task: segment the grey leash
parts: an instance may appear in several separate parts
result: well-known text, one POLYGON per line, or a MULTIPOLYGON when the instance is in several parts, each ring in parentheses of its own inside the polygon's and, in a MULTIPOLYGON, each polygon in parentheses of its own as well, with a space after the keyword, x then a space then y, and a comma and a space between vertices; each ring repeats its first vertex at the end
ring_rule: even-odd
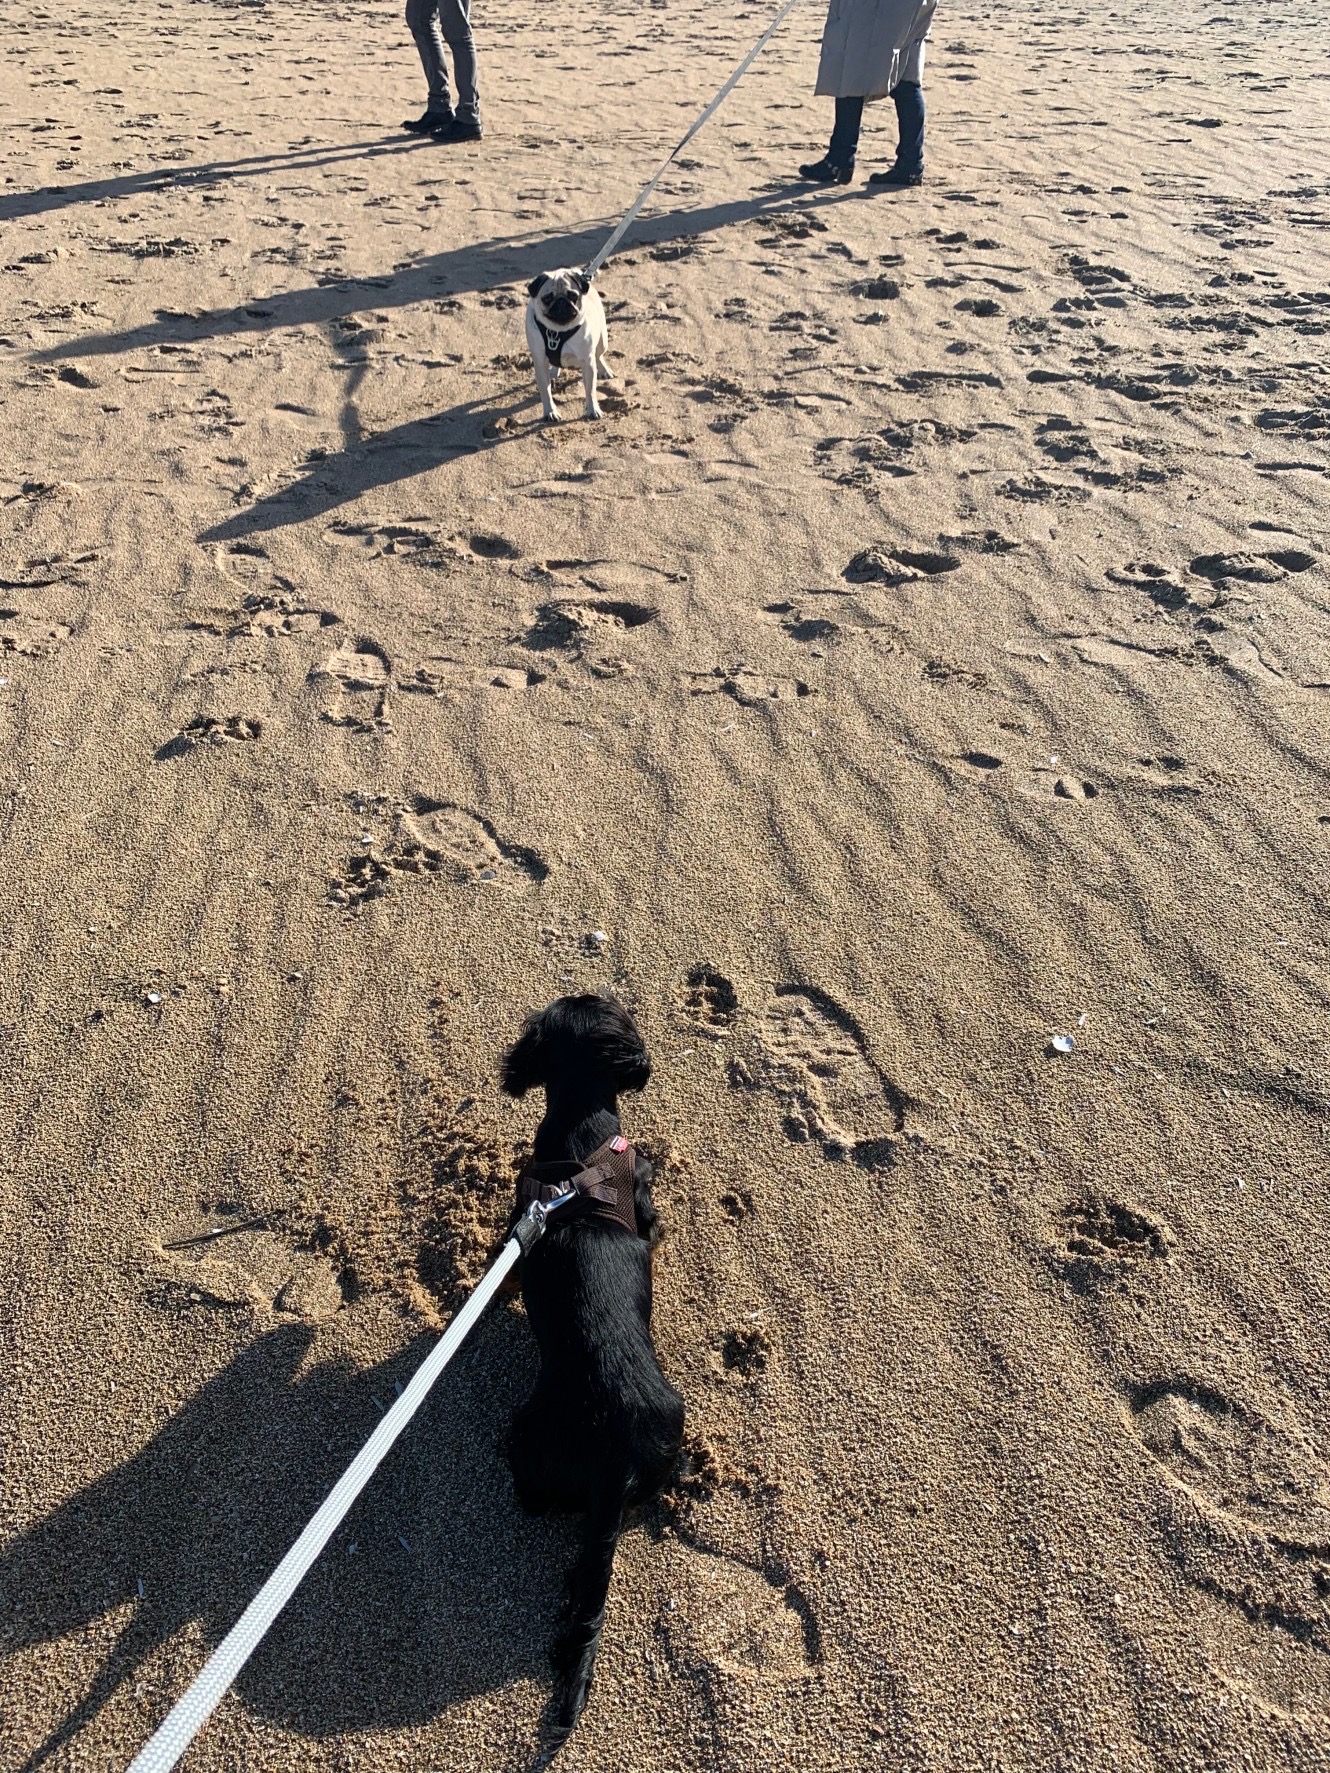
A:
POLYGON ((774 35, 782 22, 801 0, 786 0, 766 31, 720 89, 640 194, 595 256, 584 268, 584 275, 592 279, 603 266, 655 190, 660 180, 683 149, 708 121, 774 35))
POLYGON ((548 1214, 576 1195, 573 1190, 549 1203, 534 1202, 522 1216, 497 1260, 379 1424, 302 1533, 157 1731, 132 1762, 128 1773, 169 1773, 202 1728, 351 1507, 465 1339, 514 1263, 540 1240, 548 1214))

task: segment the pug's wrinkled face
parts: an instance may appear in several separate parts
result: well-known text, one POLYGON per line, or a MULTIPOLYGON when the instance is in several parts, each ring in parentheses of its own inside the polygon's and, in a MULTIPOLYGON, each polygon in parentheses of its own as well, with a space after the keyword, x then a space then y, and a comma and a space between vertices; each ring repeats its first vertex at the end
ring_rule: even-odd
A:
POLYGON ((528 293, 536 299, 537 315, 552 327, 567 328, 576 325, 580 317, 583 297, 590 291, 590 280, 579 270, 561 269, 548 273, 542 273, 528 285, 528 293))

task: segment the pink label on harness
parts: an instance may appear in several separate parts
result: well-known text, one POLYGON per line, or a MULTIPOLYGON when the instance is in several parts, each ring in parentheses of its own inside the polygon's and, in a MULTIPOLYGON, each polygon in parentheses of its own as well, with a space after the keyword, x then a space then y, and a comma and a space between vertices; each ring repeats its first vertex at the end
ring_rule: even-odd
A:
POLYGON ((610 1149, 617 1153, 622 1153, 628 1149, 628 1143, 626 1139, 621 1136, 616 1136, 610 1143, 610 1149))

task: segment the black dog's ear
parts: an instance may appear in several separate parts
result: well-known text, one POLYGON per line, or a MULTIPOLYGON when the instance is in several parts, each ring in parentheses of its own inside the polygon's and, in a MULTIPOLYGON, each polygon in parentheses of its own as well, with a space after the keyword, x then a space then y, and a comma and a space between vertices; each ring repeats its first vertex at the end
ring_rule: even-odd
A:
POLYGON ((647 1089, 651 1076, 651 1062, 645 1047, 639 1042, 632 1050, 625 1049, 611 1068, 617 1090, 639 1092, 647 1089))
POLYGON ((597 1044, 601 1060, 610 1074, 616 1091, 643 1091, 651 1078, 651 1061, 644 1042, 631 1016, 615 999, 602 999, 603 1009, 597 1044))
POLYGON ((584 272, 576 272, 573 276, 572 280, 577 288, 584 294, 589 293, 591 286, 591 279, 584 272))
POLYGON ((548 274, 542 272, 533 279, 527 286, 528 294, 532 296, 536 295, 539 291, 549 279, 548 274))
POLYGON ((546 1012, 537 1012, 528 1018, 522 1034, 504 1058, 501 1074, 501 1087, 505 1093, 519 1099, 531 1089, 547 1082, 549 1053, 545 1037, 546 1012))

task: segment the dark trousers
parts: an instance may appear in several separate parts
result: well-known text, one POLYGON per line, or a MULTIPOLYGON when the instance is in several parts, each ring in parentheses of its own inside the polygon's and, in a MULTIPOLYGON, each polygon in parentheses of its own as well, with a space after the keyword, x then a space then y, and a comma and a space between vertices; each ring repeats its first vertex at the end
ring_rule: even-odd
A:
POLYGON ((479 120, 476 55, 469 20, 470 0, 406 0, 406 22, 415 40, 428 83, 428 109, 443 116, 451 110, 447 65, 444 54, 445 42, 452 53, 454 76, 457 88, 457 116, 466 121, 479 120))
MULTIPOLYGON (((917 82, 901 81, 891 94, 897 112, 898 140, 896 164, 903 172, 911 175, 922 172, 926 109, 922 86, 917 82)), ((843 97, 835 99, 835 121, 827 158, 837 165, 853 165, 860 136, 864 99, 856 97, 843 97)))

